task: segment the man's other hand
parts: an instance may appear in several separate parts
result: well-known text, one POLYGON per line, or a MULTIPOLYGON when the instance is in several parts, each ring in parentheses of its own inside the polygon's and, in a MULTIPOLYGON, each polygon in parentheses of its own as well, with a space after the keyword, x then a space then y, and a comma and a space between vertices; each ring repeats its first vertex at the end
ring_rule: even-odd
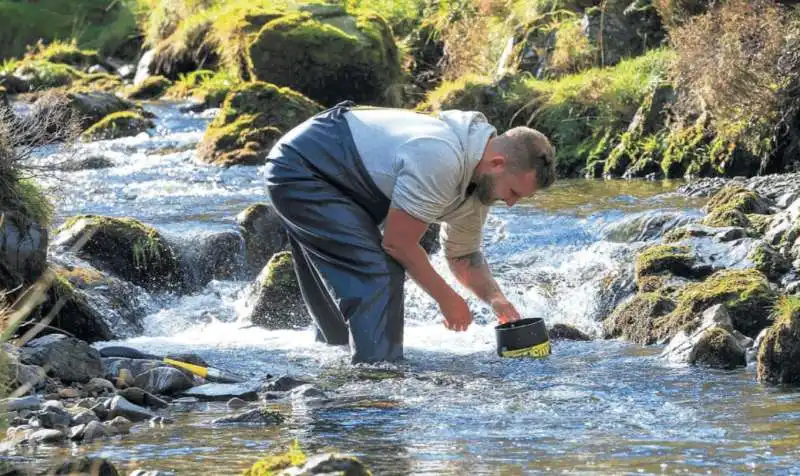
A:
POLYGON ((504 298, 498 298, 491 301, 491 305, 493 310, 501 324, 516 321, 522 319, 519 313, 511 302, 504 298))
POLYGON ((457 332, 466 331, 473 319, 471 313, 465 300, 456 294, 455 294, 440 302, 440 309, 444 316, 444 324, 449 329, 457 332))

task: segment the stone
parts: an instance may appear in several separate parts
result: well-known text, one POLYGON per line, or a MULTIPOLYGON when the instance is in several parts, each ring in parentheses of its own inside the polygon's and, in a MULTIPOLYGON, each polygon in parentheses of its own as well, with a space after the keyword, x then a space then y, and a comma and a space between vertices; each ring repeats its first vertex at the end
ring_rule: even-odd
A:
POLYGON ((245 245, 245 260, 249 278, 255 278, 266 265, 270 258, 277 253, 287 249, 289 243, 287 234, 274 207, 269 204, 256 204, 250 206, 237 215, 236 220, 245 245))
POLYGON ((734 330, 732 320, 724 305, 718 304, 705 310, 702 315, 702 320, 699 326, 691 330, 684 329, 676 334, 662 352, 661 356, 672 362, 696 365, 704 365, 717 368, 730 369, 746 365, 746 347, 733 334, 734 330))
POLYGON ((4 275, 0 283, 3 289, 13 289, 17 286, 24 284, 31 284, 42 275, 46 266, 48 239, 48 233, 45 227, 32 218, 21 213, 10 211, 3 211, 4 218, 0 225, 0 260, 4 265, 4 275), (6 276, 14 278, 6 282, 6 276))
POLYGON ((32 425, 48 429, 57 429, 69 427, 73 418, 66 410, 55 407, 49 407, 36 413, 30 420, 32 425))
POLYGON ((227 407, 233 409, 240 409, 247 406, 248 404, 246 401, 241 399, 237 397, 234 397, 229 400, 226 404, 227 407))
POLYGON ((118 472, 112 463, 108 460, 104 458, 92 457, 80 457, 80 458, 64 462, 59 466, 46 474, 61 475, 80 475, 103 476, 119 476, 118 472))
POLYGON ((85 442, 90 442, 99 439, 105 438, 111 435, 111 434, 106 426, 98 421, 91 421, 85 425, 84 429, 80 435, 80 439, 85 442))
POLYGON ((212 424, 219 425, 239 424, 250 425, 269 425, 269 426, 281 424, 285 419, 280 413, 272 411, 266 408, 257 408, 247 412, 227 417, 218 418, 212 421, 212 424))
POLYGON ((37 410, 41 408, 43 401, 39 396, 36 395, 26 396, 27 397, 4 399, 0 404, 0 408, 3 408, 7 411, 32 410, 37 410))
POLYGON ((158 416, 148 409, 132 403, 120 396, 115 396, 111 401, 109 405, 109 417, 114 418, 118 416, 122 416, 134 422, 148 420, 151 418, 158 416))
POLYGON ((286 392, 300 386, 309 383, 303 380, 296 379, 287 375, 283 375, 269 382, 262 387, 262 391, 286 392))
POLYGON ((168 403, 162 399, 137 387, 131 387, 120 391, 117 394, 123 397, 129 401, 135 404, 147 407, 162 408, 168 408, 168 403))
POLYGON ((141 469, 133 471, 128 476, 175 476, 176 473, 162 471, 154 470, 149 471, 141 469))
POLYGON ((194 383, 184 373, 179 370, 172 367, 158 367, 147 371, 135 377, 134 383, 138 387, 148 392, 159 394, 174 394, 179 393, 192 387, 194 383))
POLYGON ((71 420, 71 424, 76 425, 87 424, 93 421, 98 421, 99 419, 96 414, 92 411, 88 409, 83 409, 73 414, 71 420))
POLYGON ((133 385, 135 377, 148 371, 154 368, 167 366, 161 360, 139 359, 135 359, 116 357, 108 357, 102 359, 105 378, 117 384, 118 387, 120 382, 128 382, 133 385))
POLYGON ((590 341, 591 337, 574 327, 563 324, 554 324, 549 331, 549 336, 550 340, 567 340, 586 341, 590 341))
POLYGON ((114 385, 108 380, 103 378, 92 378, 84 387, 84 391, 91 396, 95 396, 104 395, 109 393, 113 393, 115 389, 114 385))
POLYGON ((300 328, 311 324, 311 319, 306 309, 297 280, 293 265, 293 257, 291 251, 282 251, 273 256, 253 283, 248 287, 245 302, 245 308, 249 310, 243 319, 249 321, 258 326, 270 329, 300 328))
POLYGON ((757 378, 759 382, 771 385, 800 385, 800 296, 782 296, 775 307, 775 320, 765 333, 758 347, 757 364, 757 378))
POLYGON ((305 399, 326 398, 327 396, 323 391, 317 388, 310 384, 306 384, 300 386, 293 389, 290 394, 291 398, 296 399, 305 399))
POLYGON ((369 476, 372 474, 355 456, 342 455, 330 453, 311 456, 302 467, 296 470, 291 470, 285 473, 300 476, 307 476, 323 474, 331 475, 336 474, 341 474, 351 476, 369 476))
POLYGON ((24 363, 41 366, 48 369, 48 375, 58 378, 65 383, 77 382, 81 383, 86 382, 92 378, 103 376, 103 363, 97 350, 91 347, 85 342, 78 339, 60 334, 50 334, 29 341, 21 350, 20 360, 24 363))
POLYGON ((254 401, 258 399, 258 392, 261 386, 260 382, 251 382, 249 383, 230 384, 212 383, 206 384, 188 389, 181 394, 185 396, 196 397, 201 400, 210 401, 225 401, 235 397, 239 398, 243 400, 254 401))
POLYGON ((58 391, 58 396, 63 399, 72 399, 81 397, 81 392, 74 388, 68 387, 67 388, 63 388, 58 391))
POLYGON ((39 443, 55 443, 63 441, 65 438, 65 433, 61 431, 53 429, 41 429, 33 432, 28 438, 31 441, 39 443))
POLYGON ((104 423, 104 424, 109 430, 113 434, 128 434, 133 424, 130 420, 126 418, 121 416, 117 416, 111 420, 104 423))

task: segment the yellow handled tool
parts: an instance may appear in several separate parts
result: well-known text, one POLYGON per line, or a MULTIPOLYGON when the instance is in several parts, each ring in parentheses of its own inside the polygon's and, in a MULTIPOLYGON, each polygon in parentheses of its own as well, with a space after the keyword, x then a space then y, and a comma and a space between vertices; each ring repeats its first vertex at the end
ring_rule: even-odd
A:
POLYGON ((99 349, 99 351, 102 357, 119 357, 135 359, 139 359, 160 360, 168 365, 184 369, 196 375, 211 381, 226 383, 240 383, 246 380, 239 377, 215 368, 198 365, 152 354, 147 354, 129 347, 119 346, 110 346, 99 349))

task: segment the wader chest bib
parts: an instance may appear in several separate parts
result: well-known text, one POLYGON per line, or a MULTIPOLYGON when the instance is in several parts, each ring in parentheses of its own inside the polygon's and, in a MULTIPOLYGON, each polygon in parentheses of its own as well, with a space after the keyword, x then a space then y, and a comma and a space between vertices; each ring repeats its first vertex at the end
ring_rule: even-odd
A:
POLYGON ((353 362, 393 361, 403 357, 403 290, 405 271, 381 246, 382 237, 379 226, 389 211, 390 200, 376 186, 365 167, 357 150, 344 115, 353 103, 345 102, 314 116, 285 134, 269 153, 265 169, 268 194, 288 233, 297 277, 304 301, 316 325, 318 339, 334 345, 350 345, 353 362))

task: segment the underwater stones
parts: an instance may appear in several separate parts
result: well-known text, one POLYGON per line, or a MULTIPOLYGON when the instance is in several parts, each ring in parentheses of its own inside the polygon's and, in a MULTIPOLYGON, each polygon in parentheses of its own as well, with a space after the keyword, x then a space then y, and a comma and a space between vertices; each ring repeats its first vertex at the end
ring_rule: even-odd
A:
POLYGON ((725 307, 719 304, 707 309, 703 312, 701 324, 695 329, 687 328, 680 330, 670 341, 663 351, 661 356, 672 362, 700 365, 716 368, 727 369, 746 366, 746 344, 748 339, 733 329, 733 325, 725 307))
POLYGON ((249 275, 255 277, 264 267, 272 256, 288 247, 288 237, 279 216, 273 207, 268 204, 253 204, 237 215, 236 220, 245 245, 246 264, 249 275))
POLYGON ((20 359, 22 363, 36 365, 46 368, 48 375, 58 378, 65 383, 76 382, 88 382, 91 378, 103 376, 103 364, 99 352, 91 347, 85 341, 59 334, 50 334, 29 341, 21 350, 20 359))
POLYGON ((800 384, 800 295, 781 297, 775 309, 775 321, 765 334, 759 346, 757 358, 757 378, 759 382, 775 385, 784 384, 796 385, 800 384))
POLYGON ((350 16, 341 11, 321 15, 317 12, 298 12, 281 15, 264 24, 247 49, 252 66, 252 72, 256 79, 291 88, 326 106, 331 106, 340 101, 347 100, 369 104, 386 103, 382 100, 400 73, 399 53, 390 29, 382 17, 372 14, 350 16))
POLYGON ((179 287, 181 283, 178 261, 171 247, 156 229, 131 218, 117 218, 89 215, 71 217, 60 229, 53 244, 60 249, 66 249, 86 240, 75 253, 93 265, 150 290, 162 291, 179 287))
POLYGON ((140 100, 144 100, 155 99, 163 95, 168 88, 172 85, 172 81, 162 76, 149 76, 140 83, 132 85, 124 90, 123 94, 126 98, 140 100))
POLYGON ((304 304, 294 269, 291 251, 275 253, 251 286, 247 305, 251 309, 247 317, 253 324, 270 329, 276 329, 302 327, 308 325, 311 321, 304 304))
POLYGON ((150 119, 137 112, 129 111, 123 111, 108 115, 87 129, 81 136, 81 140, 88 141, 107 140, 138 135, 140 133, 145 132, 155 126, 154 122, 150 119))
POLYGON ((285 418, 279 413, 262 407, 250 410, 246 412, 231 416, 218 418, 211 422, 215 425, 250 425, 269 426, 278 425, 284 422, 285 418))
POLYGON ((210 164, 222 166, 243 165, 260 165, 264 163, 267 153, 282 135, 314 114, 322 110, 320 105, 291 89, 264 82, 255 82, 242 85, 231 91, 226 98, 219 114, 209 126, 197 150, 197 156, 200 161, 210 164))

